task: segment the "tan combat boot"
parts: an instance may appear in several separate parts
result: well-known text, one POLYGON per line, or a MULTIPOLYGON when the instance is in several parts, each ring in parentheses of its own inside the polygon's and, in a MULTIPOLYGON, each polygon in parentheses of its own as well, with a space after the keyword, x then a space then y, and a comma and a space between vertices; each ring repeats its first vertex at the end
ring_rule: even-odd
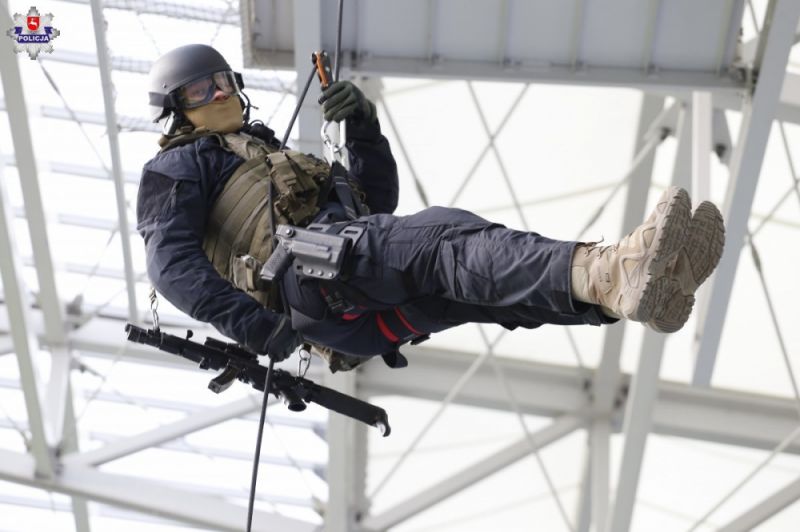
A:
MULTIPOLYGON (((688 313, 684 316, 686 304, 680 279, 674 276, 676 265, 686 242, 692 219, 690 198, 686 191, 677 187, 670 187, 661 195, 654 210, 645 222, 626 236, 617 244, 602 247, 592 243, 577 246, 573 256, 571 274, 573 297, 577 300, 602 306, 606 314, 645 323, 659 332, 674 332, 685 323, 688 313)), ((687 269, 685 261, 681 261, 682 271, 687 269)), ((697 232, 698 242, 704 238, 697 232)), ((690 288, 692 282, 685 285, 690 288)), ((697 224, 705 226, 705 222, 697 224)))
POLYGON ((697 208, 692 217, 686 237, 677 259, 667 273, 673 280, 662 301, 658 303, 647 326, 659 332, 673 332, 681 328, 690 315, 695 299, 694 294, 697 289, 711 274, 719 262, 724 248, 725 232, 722 214, 712 202, 704 201, 697 208))

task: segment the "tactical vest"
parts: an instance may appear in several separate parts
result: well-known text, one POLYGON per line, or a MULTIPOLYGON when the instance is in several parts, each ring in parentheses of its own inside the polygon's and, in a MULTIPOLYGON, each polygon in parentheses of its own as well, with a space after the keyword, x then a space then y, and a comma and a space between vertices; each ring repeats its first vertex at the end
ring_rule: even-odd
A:
MULTIPOLYGON (((213 136, 222 148, 232 152, 245 160, 233 172, 213 206, 208 219, 203 244, 204 251, 218 273, 232 284, 272 310, 280 311, 280 297, 276 287, 265 288, 265 283, 259 279, 261 268, 272 252, 271 226, 267 208, 269 183, 272 179, 275 197, 272 203, 275 223, 307 226, 319 211, 319 205, 326 201, 334 186, 331 179, 331 168, 328 163, 312 155, 290 150, 281 151, 258 138, 246 133, 221 133, 202 128, 184 128, 176 135, 164 136, 158 141, 162 152, 197 140, 202 137, 213 136)), ((314 343, 309 343, 313 353, 324 359, 332 372, 351 370, 364 361, 363 357, 351 356, 314 343)), ((357 202, 357 211, 368 212, 363 203, 365 195, 356 182, 348 177, 345 186, 340 181, 338 187, 349 188, 351 209, 357 202)), ((398 351, 382 355, 389 367, 403 367, 407 362, 398 351)), ((337 196, 342 202, 344 191, 337 190, 337 196)))
MULTIPOLYGON (((231 133, 223 134, 202 128, 192 130, 184 130, 176 136, 164 137, 159 141, 163 151, 192 142, 204 136, 214 136, 222 148, 230 151, 244 159, 228 180, 212 208, 207 223, 203 249, 218 273, 238 288, 269 308, 279 308, 277 291, 273 289, 263 289, 264 285, 259 278, 261 267, 272 252, 271 226, 267 210, 269 183, 272 179, 274 192, 273 209, 275 223, 305 226, 311 222, 330 192, 330 165, 312 155, 290 150, 281 151, 258 138, 245 133, 231 133)), ((349 182, 355 194, 361 194, 355 183, 349 182)))

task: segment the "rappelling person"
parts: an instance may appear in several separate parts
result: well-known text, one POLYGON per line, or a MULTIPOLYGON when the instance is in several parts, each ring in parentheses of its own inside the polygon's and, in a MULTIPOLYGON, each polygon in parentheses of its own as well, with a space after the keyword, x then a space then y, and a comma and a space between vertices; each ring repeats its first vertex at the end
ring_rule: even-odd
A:
POLYGON ((510 329, 551 324, 609 324, 621 319, 635 320, 660 333, 680 330, 689 317, 697 288, 712 272, 723 253, 724 225, 718 209, 709 202, 702 202, 693 213, 687 191, 672 186, 662 194, 649 218, 615 245, 554 240, 532 232, 513 230, 460 209, 432 207, 407 216, 393 215, 398 199, 397 168, 387 140, 382 134, 375 107, 351 81, 332 83, 320 97, 325 120, 347 121, 348 172, 332 171, 330 164, 312 155, 281 149, 273 131, 259 121, 250 121, 250 106, 240 74, 233 71, 223 56, 210 46, 195 44, 174 49, 157 60, 150 71, 152 119, 165 127, 158 154, 144 165, 137 204, 138 230, 145 240, 148 274, 156 289, 179 309, 256 352, 280 360, 289 356, 301 343, 313 345, 329 362, 332 370, 349 369, 361 361, 380 354, 392 367, 406 364, 398 349, 403 343, 424 341, 430 334, 469 322, 496 323, 510 329), (278 251, 288 257, 290 267, 268 283, 263 274, 264 264, 278 251), (342 243, 335 261, 312 254, 317 236, 342 243))

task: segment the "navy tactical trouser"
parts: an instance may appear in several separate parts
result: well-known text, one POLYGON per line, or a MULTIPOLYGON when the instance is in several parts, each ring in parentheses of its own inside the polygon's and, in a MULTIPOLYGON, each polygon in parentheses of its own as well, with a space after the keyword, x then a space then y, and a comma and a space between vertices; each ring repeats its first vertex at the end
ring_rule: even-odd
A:
POLYGON ((419 333, 432 333, 469 322, 496 323, 511 329, 518 327, 534 328, 546 323, 567 325, 612 323, 616 320, 605 317, 598 307, 573 301, 570 294, 570 264, 576 242, 556 241, 531 232, 512 230, 460 209, 433 207, 409 216, 398 216, 383 214, 364 216, 351 223, 365 226, 365 232, 354 247, 346 278, 338 283, 296 278, 293 272, 286 275, 283 282, 287 301, 292 308, 294 326, 308 339, 352 355, 370 356, 393 351, 402 340, 419 333), (333 300, 340 297, 353 305, 343 313, 332 311, 325 295, 333 300))

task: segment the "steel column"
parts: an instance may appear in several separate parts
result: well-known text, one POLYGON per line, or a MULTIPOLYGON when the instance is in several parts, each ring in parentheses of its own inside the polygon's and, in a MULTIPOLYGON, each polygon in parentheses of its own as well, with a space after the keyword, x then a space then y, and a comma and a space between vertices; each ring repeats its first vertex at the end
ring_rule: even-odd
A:
POLYGON ((712 96, 709 92, 695 91, 692 97, 692 184, 691 195, 695 204, 710 199, 710 168, 712 148, 713 116, 712 96))
POLYGON ((626 408, 624 429, 625 439, 614 503, 606 530, 618 532, 629 531, 635 503, 647 439, 652 427, 652 416, 656 402, 658 390, 659 374, 666 335, 647 330, 644 337, 637 372, 632 378, 631 389, 626 408))
MULTIPOLYGON (((292 4, 294 12, 294 64, 298 80, 305 80, 308 73, 312 67, 311 57, 312 53, 322 49, 322 27, 321 0, 295 0, 292 4)), ((296 143, 292 148, 299 151, 319 154, 321 150, 321 141, 319 135, 320 128, 322 124, 320 108, 317 102, 320 92, 319 84, 313 81, 297 117, 296 126, 298 134, 296 143)), ((298 94, 302 88, 298 85, 298 94)))
MULTIPOLYGON (((79 437, 77 425, 77 421, 75 415, 72 388, 70 387, 66 392, 65 420, 61 440, 62 444, 61 449, 62 453, 79 452, 79 437)), ((73 496, 71 502, 71 506, 74 519, 76 532, 90 532, 91 528, 90 517, 88 505, 88 501, 84 498, 79 496, 73 496)))
POLYGON ((800 3, 795 0, 772 0, 769 5, 765 26, 762 30, 757 58, 758 79, 753 95, 745 101, 740 132, 730 165, 730 180, 723 210, 726 222, 726 244, 720 264, 710 282, 708 297, 700 299, 698 311, 696 357, 693 381, 696 385, 706 386, 710 385, 731 292, 745 235, 763 159, 784 78, 788 56, 794 40, 795 29, 800 17, 800 3))
MULTIPOLYGON (((45 425, 45 433, 52 445, 59 438, 62 430, 69 374, 69 353, 65 345, 65 334, 61 304, 56 285, 55 270, 50 252, 47 224, 32 141, 20 71, 17 58, 10 48, 4 48, 0 53, 3 88, 15 151, 15 157, 23 195, 39 288, 38 301, 44 313, 45 333, 52 360, 51 369, 43 404, 34 406, 42 409, 42 415, 45 425)), ((6 8, 2 7, 0 11, 0 21, 13 25, 6 8)))
MULTIPOLYGON (((36 475, 49 478, 54 472, 54 459, 49 446, 41 404, 36 366, 32 355, 38 348, 30 323, 28 294, 22 276, 22 270, 14 241, 12 219, 8 210, 5 180, 0 166, 0 274, 5 294, 5 304, 11 326, 11 333, 19 369, 22 388, 26 406, 30 433, 30 448, 34 458, 36 475)), ((11 53, 4 49, 0 54, 11 53)))
MULTIPOLYGON (((9 46, 0 47, 0 67, 6 111, 9 119, 17 166, 25 205, 39 285, 39 301, 43 309, 47 336, 50 343, 61 344, 64 339, 64 334, 60 304, 55 279, 55 272, 50 251, 46 216, 43 205, 26 104, 17 57, 9 46)), ((3 1, 0 11, 0 26, 7 27, 14 26, 3 1)))
MULTIPOLYGON (((365 427, 351 418, 330 411, 329 415, 327 435, 328 451, 327 479, 328 485, 328 499, 324 514, 324 532, 349 532, 354 529, 356 518, 364 509, 357 506, 365 500, 364 494, 366 469, 364 439, 366 433, 362 431, 365 427), (359 451, 363 456, 356 456, 359 451)), ((333 389, 352 396, 356 395, 357 372, 339 372, 335 374, 325 373, 325 384, 333 389)))
POLYGON ((111 76, 110 56, 106 40, 106 24, 102 11, 101 0, 91 0, 91 7, 100 76, 101 80, 105 113, 106 134, 108 139, 112 173, 114 182, 119 228, 119 234, 122 246, 123 260, 126 280, 128 303, 128 317, 131 322, 138 322, 138 316, 135 286, 136 282, 133 266, 129 227, 119 140, 119 131, 116 114, 113 82, 111 76))
POLYGON ((686 103, 682 103, 680 107, 675 134, 677 142, 677 146, 672 176, 672 185, 678 186, 688 190, 692 189, 692 114, 690 106, 686 103))

